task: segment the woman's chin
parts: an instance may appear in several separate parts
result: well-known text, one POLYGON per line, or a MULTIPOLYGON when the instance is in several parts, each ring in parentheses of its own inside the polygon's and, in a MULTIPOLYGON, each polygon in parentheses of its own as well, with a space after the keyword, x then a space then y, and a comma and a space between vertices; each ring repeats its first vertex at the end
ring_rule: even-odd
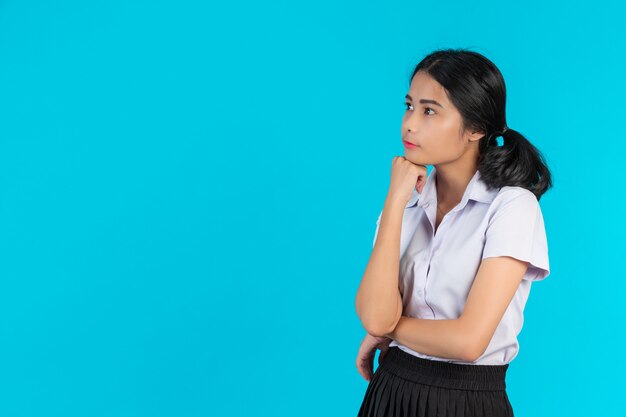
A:
POLYGON ((427 160, 423 158, 413 156, 415 155, 408 155, 406 154, 404 155, 405 159, 406 159, 411 162, 418 165, 423 165, 423 166, 427 165, 431 165, 431 163, 427 160))

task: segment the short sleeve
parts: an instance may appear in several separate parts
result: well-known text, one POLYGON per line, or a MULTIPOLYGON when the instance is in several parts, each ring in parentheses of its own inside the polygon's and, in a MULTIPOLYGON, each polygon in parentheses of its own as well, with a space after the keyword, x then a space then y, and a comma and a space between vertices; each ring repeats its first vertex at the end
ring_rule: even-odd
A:
POLYGON ((485 233, 485 242, 482 259, 490 257, 507 256, 529 262, 527 271, 523 279, 531 281, 539 281, 545 279, 550 273, 547 240, 542 213, 538 200, 532 192, 526 190, 520 193, 506 192, 507 198, 503 198, 498 204, 490 220, 485 233))
POLYGON ((376 226, 373 243, 373 248, 375 245, 375 244, 378 233, 379 228, 382 215, 382 211, 381 211, 376 222, 376 226))

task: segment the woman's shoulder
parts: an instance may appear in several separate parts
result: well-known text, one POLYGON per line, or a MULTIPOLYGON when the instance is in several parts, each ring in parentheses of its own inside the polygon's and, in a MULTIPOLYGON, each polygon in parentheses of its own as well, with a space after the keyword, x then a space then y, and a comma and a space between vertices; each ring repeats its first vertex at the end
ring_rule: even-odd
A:
POLYGON ((491 203, 488 212, 488 217, 499 216, 505 213, 517 213, 517 215, 531 216, 537 212, 541 213, 541 208, 535 194, 531 191, 523 187, 517 186, 503 186, 498 192, 491 203))
POLYGON ((506 205, 510 204, 514 202, 517 204, 530 204, 539 203, 534 193, 526 188, 518 186, 505 186, 500 188, 493 201, 492 204, 497 206, 506 205))

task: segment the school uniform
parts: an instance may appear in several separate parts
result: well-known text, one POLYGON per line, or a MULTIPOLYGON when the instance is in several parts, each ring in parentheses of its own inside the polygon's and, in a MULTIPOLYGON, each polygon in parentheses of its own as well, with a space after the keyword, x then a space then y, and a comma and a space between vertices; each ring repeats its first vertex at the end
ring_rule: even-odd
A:
MULTIPOLYGON (((437 204, 436 171, 433 167, 420 194, 415 190, 404 210, 400 243, 400 267, 399 286, 403 303, 403 315, 423 319, 455 319, 460 317, 482 259, 507 255, 530 263, 525 275, 483 355, 473 362, 427 355, 413 350, 393 340, 388 351, 369 383, 359 412, 358 417, 407 416, 431 417, 514 416, 506 392, 505 377, 509 364, 517 355, 519 348, 517 337, 524 323, 523 312, 533 282, 545 279, 550 273, 547 240, 541 208, 534 194, 525 188, 510 186, 489 190, 477 170, 468 184, 459 204, 446 214, 435 232, 437 204)), ((381 212, 376 223, 375 244, 382 214, 381 212)))

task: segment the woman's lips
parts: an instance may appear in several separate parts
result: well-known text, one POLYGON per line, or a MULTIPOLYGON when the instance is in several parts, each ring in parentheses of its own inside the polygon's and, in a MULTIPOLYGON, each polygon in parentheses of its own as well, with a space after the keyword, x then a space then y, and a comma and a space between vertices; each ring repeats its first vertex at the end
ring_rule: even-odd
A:
POLYGON ((420 145, 416 145, 411 143, 404 140, 403 139, 403 143, 406 148, 415 148, 419 146, 420 145))

